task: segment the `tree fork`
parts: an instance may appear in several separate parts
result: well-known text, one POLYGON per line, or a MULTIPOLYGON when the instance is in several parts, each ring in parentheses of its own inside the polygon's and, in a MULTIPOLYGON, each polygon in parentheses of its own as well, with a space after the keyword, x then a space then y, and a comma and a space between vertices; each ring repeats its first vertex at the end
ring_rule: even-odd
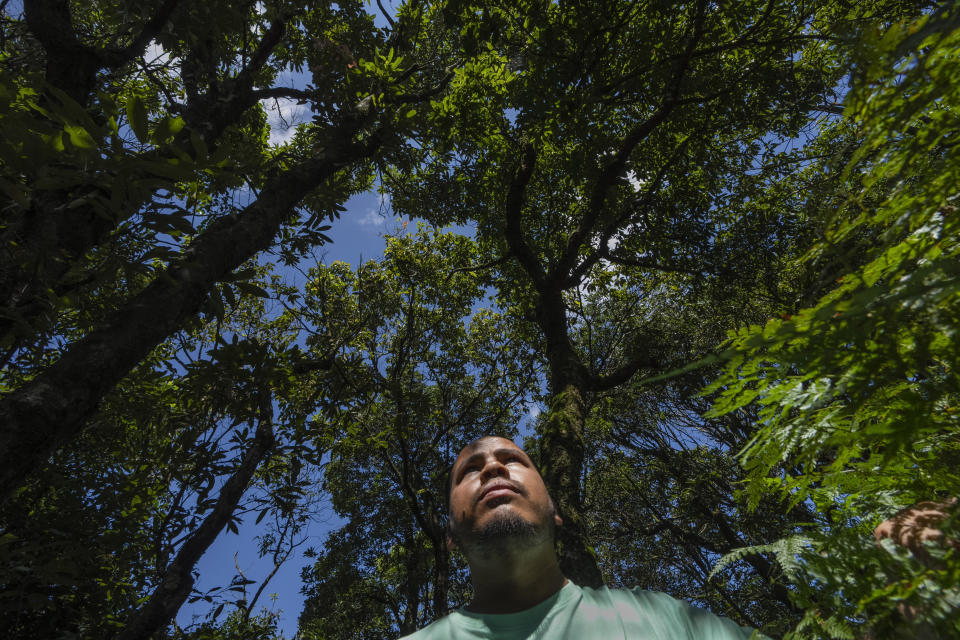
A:
MULTIPOLYGON (((7 227, 0 236, 7 253, 15 243, 16 253, 0 257, 6 268, 0 270, 0 303, 11 317, 22 316, 28 322, 37 318, 47 309, 49 298, 37 292, 49 284, 60 296, 65 284, 62 280, 81 256, 102 244, 119 224, 142 208, 154 192, 125 206, 126 213, 119 216, 108 215, 91 203, 64 209, 64 204, 107 189, 104 185, 87 186, 81 193, 61 189, 39 193, 21 222, 7 227), (22 260, 37 261, 32 269, 42 273, 44 281, 24 283, 17 265, 22 260)), ((27 0, 25 10, 31 30, 45 48, 55 74, 48 70, 47 82, 67 94, 82 109, 88 109, 98 67, 116 69, 143 53, 150 41, 167 22, 180 0, 167 0, 128 48, 114 51, 92 49, 77 42, 72 26, 68 4, 60 0, 27 0), (83 71, 84 64, 92 65, 91 75, 83 71)), ((236 76, 210 87, 206 93, 190 99, 183 109, 188 126, 178 134, 169 149, 156 148, 138 156, 140 160, 159 161, 175 157, 171 148, 190 148, 191 136, 198 133, 212 151, 225 130, 237 122, 245 111, 257 102, 260 93, 254 91, 255 77, 282 38, 285 28, 284 21, 274 21, 267 30, 247 66, 236 76)), ((3 317, 0 321, 0 337, 9 334, 17 326, 14 320, 3 317)))

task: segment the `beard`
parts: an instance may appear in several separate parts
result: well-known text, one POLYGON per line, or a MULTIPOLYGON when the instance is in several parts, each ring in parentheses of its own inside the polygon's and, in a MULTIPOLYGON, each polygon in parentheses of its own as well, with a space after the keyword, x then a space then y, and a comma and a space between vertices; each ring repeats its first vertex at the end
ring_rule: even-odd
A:
POLYGON ((474 532, 475 541, 480 544, 490 544, 502 539, 510 538, 519 542, 537 537, 538 529, 536 525, 525 520, 517 514, 510 512, 493 519, 474 532))
POLYGON ((451 529, 451 537, 467 558, 520 551, 537 547, 547 542, 552 544, 555 536, 554 509, 552 505, 548 513, 544 513, 540 522, 530 522, 511 510, 497 513, 481 526, 462 530, 458 527, 451 529))

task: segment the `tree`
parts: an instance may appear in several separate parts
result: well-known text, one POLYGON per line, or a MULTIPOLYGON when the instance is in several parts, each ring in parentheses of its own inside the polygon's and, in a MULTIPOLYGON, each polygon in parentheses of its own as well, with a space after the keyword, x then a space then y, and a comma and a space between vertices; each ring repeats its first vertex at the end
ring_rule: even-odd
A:
MULTIPOLYGON (((0 89, 3 224, 0 254, 0 343, 3 353, 0 443, 4 541, 3 580, 15 634, 47 625, 108 636, 124 625, 127 637, 141 637, 163 628, 191 591, 193 564, 222 529, 233 528, 252 498, 240 499, 255 479, 268 487, 257 517, 280 514, 284 523, 306 516, 296 492, 305 478, 292 471, 313 453, 299 436, 306 421, 280 394, 291 370, 303 365, 286 343, 256 340, 257 328, 221 345, 227 315, 264 290, 249 280, 258 272, 249 260, 274 245, 289 264, 328 240, 323 223, 339 217, 344 199, 370 185, 372 156, 403 142, 413 122, 411 108, 443 86, 444 73, 426 51, 419 62, 396 55, 421 17, 415 6, 398 16, 389 30, 376 29, 361 3, 316 6, 295 2, 134 5, 124 2, 73 3, 62 0, 25 1, 23 15, 3 14, 4 69, 0 89), (284 147, 269 147, 263 100, 301 100, 317 115, 284 147), (314 82, 305 89, 277 84, 281 71, 310 69, 314 82), (71 564, 70 551, 87 539, 103 540, 88 563, 71 564), (64 513, 95 514, 87 527, 62 525, 64 513), (83 600, 101 584, 116 585, 87 604, 83 600), (273 425, 273 404, 291 421, 273 425), (180 368, 194 346, 201 361, 180 368), (197 377, 208 381, 184 392, 197 377), (250 397, 236 397, 249 384, 250 397)), ((226 593, 246 583, 223 586, 226 593)))
POLYGON ((695 354, 659 354, 660 337, 651 323, 637 317, 626 319, 623 346, 604 357, 585 342, 576 302, 583 288, 603 287, 614 302, 622 290, 636 298, 666 286, 677 296, 690 297, 708 286, 750 288, 748 263, 770 253, 780 216, 769 210, 754 228, 728 206, 756 191, 754 175, 782 142, 792 139, 818 115, 835 110, 839 81, 848 68, 850 41, 837 36, 852 23, 889 21, 910 8, 897 2, 860 11, 827 3, 740 3, 726 7, 703 2, 641 6, 634 3, 567 4, 466 2, 448 6, 443 15, 465 51, 481 51, 477 61, 454 77, 449 95, 435 104, 436 135, 388 177, 397 211, 438 220, 475 220, 492 269, 497 268, 501 304, 530 319, 548 371, 547 418, 538 424, 544 475, 566 524, 561 530, 561 568, 579 584, 598 585, 602 578, 586 534, 582 489, 589 396, 612 390, 640 372, 663 374, 695 354))
MULTIPOLYGON (((805 615, 793 637, 850 637, 868 628, 873 637, 947 637, 958 633, 957 549, 941 542, 906 549, 889 540, 877 547, 870 531, 906 504, 957 496, 956 359, 957 233, 954 209, 958 164, 954 134, 958 104, 951 78, 957 67, 958 12, 943 6, 918 18, 897 23, 885 32, 870 27, 860 32, 855 81, 846 101, 847 149, 816 167, 833 175, 825 198, 815 199, 814 212, 825 222, 823 235, 796 268, 813 272, 826 284, 797 312, 730 334, 727 369, 713 384, 716 415, 756 402, 763 425, 739 457, 748 475, 747 494, 753 502, 777 493, 790 504, 809 504, 825 515, 830 527, 785 538, 774 545, 805 615), (824 199, 840 206, 816 210, 824 199)), ((957 536, 955 517, 935 525, 946 539, 957 536)))
POLYGON ((241 265, 282 237, 288 258, 327 240, 319 223, 338 217, 342 200, 370 184, 365 161, 401 142, 411 122, 410 109, 443 83, 430 59, 403 61, 390 46, 403 46, 403 26, 420 18, 413 7, 388 35, 374 28, 360 3, 319 6, 296 2, 184 5, 170 0, 148 15, 123 3, 70 3, 65 0, 26 0, 23 16, 5 21, 4 126, 4 206, 3 275, 7 393, 0 403, 3 496, 8 496, 35 465, 77 436, 106 393, 165 339, 201 312, 216 283, 229 280, 241 265), (260 100, 283 97, 307 102, 317 114, 292 147, 271 150, 262 143, 265 124, 260 100), (115 286, 119 279, 126 290, 120 299, 79 323, 68 312, 115 286), (313 66, 316 85, 304 90, 274 85, 280 69, 313 66), (159 68, 141 58, 150 42, 156 42, 171 58, 159 68), (357 54, 359 61, 339 59, 330 68, 329 41, 357 54), (225 196, 242 185, 249 189, 246 204, 225 196), (55 335, 67 344, 50 348, 55 335))
POLYGON ((946 544, 909 552, 875 546, 868 529, 912 500, 956 497, 955 252, 953 226, 956 13, 907 3, 671 3, 407 2, 378 30, 360 2, 315 7, 298 1, 192 4, 26 0, 23 15, 4 15, 0 43, 0 365, 0 606, 8 637, 63 631, 102 637, 160 634, 185 597, 210 601, 212 619, 180 636, 270 635, 274 619, 254 609, 263 589, 241 576, 204 594, 192 590, 192 566, 216 534, 248 516, 277 524, 261 545, 279 563, 290 552, 320 484, 349 522, 328 540, 307 580, 312 605, 302 619, 304 634, 376 636, 409 630, 465 600, 463 571, 444 546, 444 471, 457 448, 481 432, 509 431, 530 388, 546 410, 529 442, 565 521, 559 546, 564 572, 580 584, 651 583, 777 633, 804 610, 797 633, 885 633, 909 616, 917 633, 954 626, 955 554, 946 544), (309 252, 326 242, 347 198, 378 183, 397 211, 439 224, 472 222, 476 242, 441 234, 393 239, 383 264, 316 266, 304 290, 285 284, 267 262, 311 269, 309 252), (286 145, 268 145, 263 100, 301 101, 314 115, 286 145), (718 369, 691 370, 732 329, 712 416, 696 392, 718 369), (285 71, 309 71, 307 88, 280 86, 285 71), (652 572, 653 561, 679 568, 670 582, 652 572), (740 471, 729 456, 745 447, 740 471))

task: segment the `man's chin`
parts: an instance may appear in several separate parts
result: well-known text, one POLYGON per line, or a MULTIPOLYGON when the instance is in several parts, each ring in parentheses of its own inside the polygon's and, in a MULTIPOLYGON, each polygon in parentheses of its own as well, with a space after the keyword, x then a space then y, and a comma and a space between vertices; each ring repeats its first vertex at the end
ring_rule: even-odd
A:
POLYGON ((530 521, 510 505, 506 503, 489 510, 482 517, 466 526, 462 524, 451 528, 451 534, 454 541, 468 558, 507 554, 534 548, 540 546, 553 544, 555 529, 553 512, 545 513, 540 520, 530 521))
POLYGON ((480 544, 487 544, 507 539, 524 540, 537 537, 538 531, 537 527, 512 510, 495 510, 486 521, 475 530, 472 537, 480 544))

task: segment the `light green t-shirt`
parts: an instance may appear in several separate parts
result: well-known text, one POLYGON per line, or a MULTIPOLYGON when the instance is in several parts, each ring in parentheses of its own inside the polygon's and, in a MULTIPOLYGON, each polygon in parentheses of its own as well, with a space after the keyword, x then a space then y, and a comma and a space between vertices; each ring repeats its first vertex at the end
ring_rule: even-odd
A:
POLYGON ((628 590, 582 588, 569 581, 562 589, 545 601, 529 609, 514 614, 478 614, 459 609, 402 640, 531 640, 535 639, 566 640, 748 640, 753 632, 730 621, 689 605, 662 593, 638 589, 628 590))

